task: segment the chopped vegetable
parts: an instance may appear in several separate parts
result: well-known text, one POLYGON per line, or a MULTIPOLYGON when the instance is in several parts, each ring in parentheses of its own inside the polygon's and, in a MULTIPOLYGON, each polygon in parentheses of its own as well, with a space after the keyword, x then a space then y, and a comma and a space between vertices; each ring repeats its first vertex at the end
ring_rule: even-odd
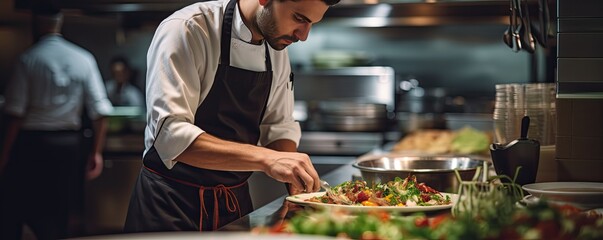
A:
MULTIPOLYGON (((603 239, 603 215, 593 211, 584 212, 572 206, 550 204, 544 200, 525 206, 518 205, 517 201, 521 196, 521 189, 514 183, 499 183, 496 176, 488 182, 462 182, 460 199, 454 207, 451 214, 445 214, 429 217, 422 213, 405 216, 390 215, 385 212, 365 212, 350 216, 346 211, 325 209, 318 211, 307 210, 300 212, 284 223, 284 227, 280 226, 271 228, 290 233, 323 235, 349 239, 603 239)), ((382 198, 397 199, 400 192, 408 188, 425 189, 417 186, 415 178, 400 179, 369 189, 361 182, 347 182, 339 186, 339 190, 349 189, 358 193, 368 191, 379 192, 382 198)), ((361 203, 368 204, 366 200, 361 203)))
POLYGON ((396 177, 393 181, 378 184, 372 187, 368 187, 366 182, 361 180, 351 181, 347 181, 332 188, 332 193, 337 196, 330 195, 330 193, 320 196, 308 199, 305 201, 324 203, 347 205, 378 206, 423 206, 444 205, 451 204, 451 198, 447 195, 445 196, 436 190, 422 183, 418 183, 414 175, 403 179, 396 177), (339 200, 344 198, 346 201, 339 200))

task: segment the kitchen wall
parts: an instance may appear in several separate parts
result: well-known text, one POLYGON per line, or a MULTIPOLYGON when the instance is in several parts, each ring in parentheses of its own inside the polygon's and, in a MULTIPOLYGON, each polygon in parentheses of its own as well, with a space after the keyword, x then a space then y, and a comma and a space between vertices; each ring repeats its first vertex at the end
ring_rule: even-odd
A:
POLYGON ((603 10, 603 3, 599 0, 557 0, 558 8, 558 62, 558 82, 557 111, 558 115, 556 157, 555 165, 559 179, 565 181, 603 181, 603 176, 600 172, 603 168, 603 48, 603 10))
POLYGON ((400 79, 414 77, 426 88, 443 87, 451 94, 487 96, 494 96, 494 85, 501 83, 540 81, 536 79, 530 79, 530 55, 524 52, 514 53, 502 42, 502 34, 507 26, 500 24, 488 24, 450 25, 419 27, 393 27, 371 28, 344 27, 328 23, 322 24, 317 24, 313 29, 307 42, 295 44, 289 47, 292 64, 297 67, 306 69, 312 67, 312 57, 324 51, 340 51, 365 54, 372 65, 392 66, 400 79))
MULTIPOLYGON (((542 77, 534 78, 530 76, 531 55, 525 52, 513 53, 502 41, 502 34, 508 26, 502 24, 474 22, 470 24, 445 24, 436 26, 416 27, 389 27, 367 28, 343 26, 329 23, 328 19, 313 28, 308 41, 292 45, 289 49, 292 63, 296 69, 312 70, 312 56, 325 51, 345 51, 365 54, 370 60, 369 64, 390 66, 394 68, 399 78, 416 77, 424 87, 444 87, 452 94, 471 95, 493 97, 495 84, 504 83, 553 81, 542 77)), ((144 89, 144 76, 146 69, 146 52, 156 26, 157 22, 150 22, 131 28, 116 14, 92 16, 83 16, 77 12, 67 14, 63 33, 66 38, 73 41, 91 51, 96 57, 102 74, 105 79, 110 78, 108 66, 111 57, 119 54, 130 58, 134 67, 140 70, 135 84, 144 89)), ((4 44, 0 45, 2 73, 0 79, 5 79, 10 75, 11 65, 15 57, 31 43, 28 28, 29 20, 27 16, 17 24, 3 22, 0 26, 0 33, 4 44)), ((542 58, 542 51, 538 51, 535 58, 542 58)), ((0 80, 0 90, 4 89, 4 80, 0 80)), ((542 71, 543 66, 539 66, 536 71, 542 71)))
MULTIPOLYGON (((65 15, 65 21, 63 29, 63 35, 67 39, 90 51, 95 57, 104 80, 110 79, 109 63, 112 56, 122 55, 130 59, 132 66, 138 70, 138 74, 134 83, 143 90, 146 67, 146 52, 157 24, 153 22, 133 28, 124 28, 119 16, 115 14, 95 15, 84 15, 77 11, 67 11, 65 15)), ((19 54, 26 50, 32 43, 29 12, 24 10, 15 10, 13 1, 0 1, 0 94, 2 94, 7 80, 12 74, 13 65, 19 54)))

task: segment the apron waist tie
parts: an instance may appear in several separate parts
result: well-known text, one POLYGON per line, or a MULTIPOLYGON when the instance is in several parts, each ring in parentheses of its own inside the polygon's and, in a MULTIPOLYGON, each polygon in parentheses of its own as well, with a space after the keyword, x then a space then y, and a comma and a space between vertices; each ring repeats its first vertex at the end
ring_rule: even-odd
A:
POLYGON ((194 187, 199 189, 200 205, 201 210, 200 217, 199 230, 202 231, 203 227, 203 216, 209 217, 205 207, 204 198, 204 194, 205 190, 209 190, 214 192, 214 206, 213 221, 214 221, 212 230, 216 230, 218 228, 219 220, 219 203, 218 198, 224 195, 227 210, 232 213, 238 211, 239 217, 242 217, 240 208, 238 200, 235 194, 231 189, 240 187, 244 185, 246 181, 236 185, 230 186, 226 186, 222 184, 216 185, 218 186, 208 187, 197 184, 192 183, 175 178, 167 176, 156 171, 146 166, 143 167, 153 173, 170 180, 189 186, 194 187))

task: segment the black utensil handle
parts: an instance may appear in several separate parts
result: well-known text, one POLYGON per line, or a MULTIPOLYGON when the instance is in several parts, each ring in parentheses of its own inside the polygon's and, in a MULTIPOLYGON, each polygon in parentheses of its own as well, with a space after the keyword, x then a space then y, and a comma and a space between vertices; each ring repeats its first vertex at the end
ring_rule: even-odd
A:
POLYGON ((548 10, 548 1, 546 0, 540 0, 538 1, 539 9, 539 18, 540 30, 537 36, 539 37, 538 39, 540 44, 544 47, 547 48, 548 28, 549 15, 548 10))
POLYGON ((522 118, 521 129, 521 134, 520 138, 525 140, 527 137, 528 129, 530 124, 530 120, 529 116, 525 116, 522 118))

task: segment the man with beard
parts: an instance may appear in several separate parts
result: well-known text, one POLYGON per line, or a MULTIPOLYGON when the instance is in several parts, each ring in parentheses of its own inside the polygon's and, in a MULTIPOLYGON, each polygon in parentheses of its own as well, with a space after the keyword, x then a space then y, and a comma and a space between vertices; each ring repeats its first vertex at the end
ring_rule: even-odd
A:
POLYGON ((293 77, 286 47, 294 42, 306 40, 312 25, 321 20, 328 8, 340 0, 223 0, 195 3, 176 12, 160 23, 153 38, 147 56, 147 121, 143 167, 134 188, 125 225, 125 232, 204 230, 214 230, 253 211, 247 180, 253 171, 261 171, 278 181, 286 183, 290 194, 318 191, 320 187, 318 175, 308 155, 296 152, 301 133, 299 125, 293 118, 293 77))

